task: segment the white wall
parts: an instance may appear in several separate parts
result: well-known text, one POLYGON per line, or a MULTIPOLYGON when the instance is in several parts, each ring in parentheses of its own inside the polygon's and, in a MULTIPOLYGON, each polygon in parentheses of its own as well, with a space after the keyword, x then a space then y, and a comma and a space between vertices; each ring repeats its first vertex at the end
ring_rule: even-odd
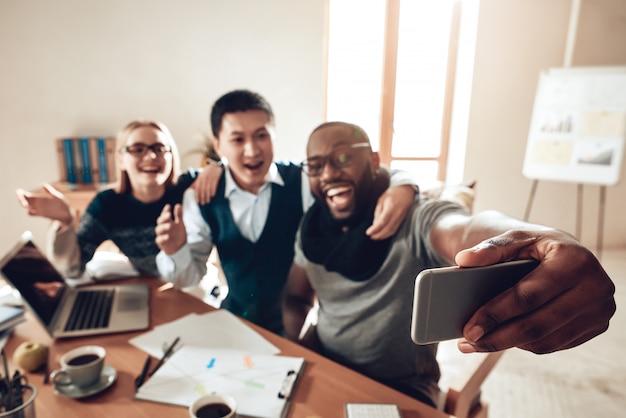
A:
MULTIPOLYGON (((560 67, 564 65, 566 39, 572 0, 480 0, 475 69, 469 123, 465 178, 478 180, 476 210, 497 209, 517 218, 523 218, 533 181, 522 176, 522 168, 535 93, 540 72, 551 67, 560 67)), ((582 0, 572 66, 626 65, 626 0, 582 0)), ((575 233, 576 225, 577 183, 539 181, 529 221, 550 225, 575 233)), ((607 187, 603 239, 605 247, 626 246, 626 224, 622 215, 626 212, 626 174, 623 168, 619 185, 607 187)), ((599 185, 583 186, 582 231, 580 238, 586 246, 595 247, 597 238, 599 213, 599 185)))
MULTIPOLYGON (((277 116, 277 157, 302 159, 307 133, 323 119, 324 77, 324 0, 239 0, 217 1, 191 0, 109 0, 101 2, 78 0, 1 0, 0 5, 0 164, 2 205, 0 209, 0 251, 4 252, 25 229, 32 229, 40 241, 44 237, 48 222, 26 216, 13 197, 16 187, 34 189, 43 181, 55 180, 57 169, 53 143, 58 136, 114 134, 126 121, 139 116, 161 119, 170 127, 184 153, 199 146, 198 134, 207 131, 209 106, 219 95, 233 88, 245 87, 257 90, 272 102, 277 116)), ((478 179, 477 210, 494 208, 516 217, 523 217, 532 182, 522 176, 522 165, 539 71, 563 64, 571 0, 481 0, 478 26, 476 60, 469 123, 465 179, 478 179)), ((572 65, 626 65, 626 2, 622 0, 582 0, 580 27, 572 65)), ((575 232, 576 184, 541 181, 529 220, 575 232)), ((604 246, 625 246, 626 183, 623 178, 618 185, 607 188, 604 246)), ((598 215, 598 186, 584 186, 583 244, 595 246, 598 215)), ((184 157, 184 165, 197 165, 198 158, 194 155, 184 157)))
MULTIPOLYGON (((55 137, 114 134, 128 121, 137 117, 157 118, 169 126, 183 154, 201 145, 198 135, 209 131, 208 116, 211 104, 222 94, 234 88, 248 88, 258 91, 271 102, 277 118, 276 157, 302 159, 308 134, 323 118, 324 36, 324 0, 239 0, 217 1, 195 0, 114 0, 100 1, 68 0, 1 0, 0 8, 0 135, 2 139, 0 195, 4 202, 0 207, 0 252, 6 251, 25 229, 31 229, 41 245, 48 225, 45 219, 28 217, 15 199, 15 188, 37 189, 42 182, 57 180, 57 162, 54 149, 55 137)), ((199 155, 185 155, 182 166, 198 166, 199 155)))

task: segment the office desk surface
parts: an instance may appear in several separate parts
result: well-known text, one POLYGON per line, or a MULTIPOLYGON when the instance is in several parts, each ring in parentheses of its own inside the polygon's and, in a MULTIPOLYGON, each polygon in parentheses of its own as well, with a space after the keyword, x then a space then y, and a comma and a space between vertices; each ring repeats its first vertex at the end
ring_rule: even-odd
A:
MULTIPOLYGON (((39 392, 36 402, 36 418, 131 417, 189 417, 185 408, 134 399, 134 379, 140 372, 146 357, 146 353, 129 344, 128 340, 146 331, 58 340, 53 342, 41 326, 28 314, 28 320, 16 327, 5 348, 11 369, 15 367, 11 359, 15 348, 24 341, 42 342, 50 346, 49 371, 58 368, 60 357, 67 351, 80 345, 95 344, 104 346, 107 350, 106 363, 117 370, 117 380, 113 386, 100 394, 78 400, 55 395, 52 383, 44 384, 42 373, 28 373, 29 381, 37 387, 39 392)), ((431 417, 447 417, 447 415, 336 363, 281 337, 248 323, 253 328, 278 347, 284 355, 306 358, 305 372, 295 392, 288 415, 292 418, 344 418, 344 406, 346 402, 394 403, 399 405, 404 418, 431 417)), ((215 309, 197 298, 174 288, 161 289, 163 282, 156 279, 132 279, 124 282, 145 282, 151 285, 151 326, 166 323, 192 312, 204 313, 215 309)))

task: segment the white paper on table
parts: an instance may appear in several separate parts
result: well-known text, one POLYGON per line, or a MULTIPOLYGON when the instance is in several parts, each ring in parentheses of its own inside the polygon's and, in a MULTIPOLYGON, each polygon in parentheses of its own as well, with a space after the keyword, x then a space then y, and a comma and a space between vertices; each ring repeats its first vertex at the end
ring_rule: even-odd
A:
POLYGON ((197 314, 193 313, 168 323, 156 327, 152 330, 130 340, 131 344, 153 356, 159 359, 163 354, 163 346, 172 343, 176 337, 180 337, 179 349, 185 345, 191 345, 199 347, 235 349, 256 353, 273 355, 279 353, 279 349, 233 314, 225 310, 218 310, 203 314, 197 314))
POLYGON ((290 357, 253 353, 238 350, 209 348, 186 345, 167 360, 163 365, 138 391, 135 397, 139 399, 184 406, 188 406, 199 397, 212 392, 219 392, 233 396, 237 404, 237 412, 238 416, 276 418, 283 416, 288 406, 289 399, 304 365, 304 359, 299 357, 290 357))
POLYGON ((85 265, 85 270, 89 276, 96 281, 103 281, 119 279, 138 276, 139 272, 134 267, 127 257, 123 254, 100 250, 95 252, 91 260, 85 265))

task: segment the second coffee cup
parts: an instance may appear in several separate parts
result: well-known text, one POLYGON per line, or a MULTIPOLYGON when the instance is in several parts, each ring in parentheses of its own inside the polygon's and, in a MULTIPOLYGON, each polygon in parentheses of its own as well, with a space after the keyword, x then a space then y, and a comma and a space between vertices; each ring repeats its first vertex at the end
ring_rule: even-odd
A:
POLYGON ((51 381, 56 385, 74 385, 84 387, 92 385, 99 380, 103 368, 106 351, 102 346, 90 345, 88 346, 82 346, 71 350, 64 354, 60 359, 61 369, 53 371, 50 376, 51 381))
POLYGON ((190 418, 231 418, 236 417, 236 401, 232 396, 224 394, 212 393, 201 397, 193 402, 189 407, 189 414, 190 418))

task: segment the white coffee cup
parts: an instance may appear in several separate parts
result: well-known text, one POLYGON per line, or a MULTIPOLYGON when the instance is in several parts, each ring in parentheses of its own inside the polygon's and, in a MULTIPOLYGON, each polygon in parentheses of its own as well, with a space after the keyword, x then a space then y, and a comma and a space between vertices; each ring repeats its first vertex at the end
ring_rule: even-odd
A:
POLYGON ((92 385, 98 381, 102 372, 106 351, 103 347, 94 345, 88 345, 79 347, 71 350, 64 354, 60 359, 61 369, 53 371, 50 376, 50 380, 56 385, 74 385, 83 387, 92 385))
POLYGON ((190 418, 203 418, 210 417, 231 418, 236 417, 236 401, 232 396, 224 394, 212 393, 211 394, 205 395, 199 398, 190 405, 189 410, 189 414, 190 418))

